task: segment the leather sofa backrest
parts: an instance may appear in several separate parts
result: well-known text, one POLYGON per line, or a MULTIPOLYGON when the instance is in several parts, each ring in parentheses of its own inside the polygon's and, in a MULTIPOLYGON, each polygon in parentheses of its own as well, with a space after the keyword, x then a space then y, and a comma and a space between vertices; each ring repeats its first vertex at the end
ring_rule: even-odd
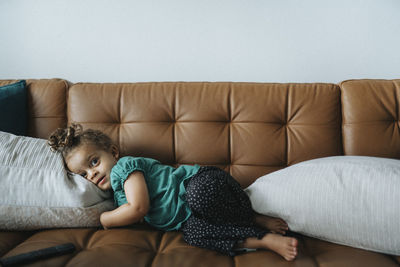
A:
POLYGON ((100 83, 82 83, 74 84, 70 87, 68 97, 68 122, 79 122, 86 128, 100 129, 110 135, 114 141, 121 147, 123 155, 130 155, 156 158, 164 163, 173 165, 186 164, 216 165, 228 171, 245 187, 263 174, 309 159, 342 154, 340 94, 340 86, 333 84, 317 84, 228 83, 165 82, 161 83, 118 83, 114 84, 100 83))
MULTIPOLYGON (((342 82, 338 85, 318 83, 302 84, 248 83, 167 82, 153 83, 82 83, 72 84, 60 79, 28 80, 28 135, 46 139, 55 128, 65 126, 71 122, 81 123, 86 128, 100 129, 108 133, 121 148, 123 155, 152 157, 170 165, 189 164, 216 165, 230 172, 245 187, 262 175, 308 159, 337 155, 358 155, 400 158, 400 129, 399 120, 400 80, 351 80, 342 82)), ((0 80, 0 86, 11 83, 16 80, 0 80)))

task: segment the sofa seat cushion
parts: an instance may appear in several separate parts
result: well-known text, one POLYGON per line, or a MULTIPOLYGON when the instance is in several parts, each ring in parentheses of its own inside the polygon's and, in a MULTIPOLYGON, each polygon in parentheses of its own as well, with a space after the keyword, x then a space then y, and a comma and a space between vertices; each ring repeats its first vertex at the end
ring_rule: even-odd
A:
MULTIPOLYGON (((152 266, 156 267, 175 266, 183 267, 190 266, 235 266, 239 267, 258 266, 284 266, 288 264, 282 257, 272 251, 262 250, 243 254, 233 257, 226 256, 213 251, 190 246, 186 244, 180 232, 161 232, 144 225, 136 225, 138 226, 107 230, 100 230, 93 228, 63 229, 47 230, 36 232, 25 232, 25 236, 21 233, 11 232, 12 239, 9 232, 0 232, 0 248, 7 247, 2 253, 1 257, 7 257, 39 249, 71 242, 76 246, 76 252, 40 261, 29 265, 33 267, 46 266, 72 266, 76 267, 95 266, 152 266), (8 246, 9 241, 13 243, 12 247, 8 246)), ((324 266, 328 267, 347 266, 380 266, 397 267, 396 258, 386 255, 331 243, 299 235, 299 254, 294 264, 301 267, 311 267, 324 266)))

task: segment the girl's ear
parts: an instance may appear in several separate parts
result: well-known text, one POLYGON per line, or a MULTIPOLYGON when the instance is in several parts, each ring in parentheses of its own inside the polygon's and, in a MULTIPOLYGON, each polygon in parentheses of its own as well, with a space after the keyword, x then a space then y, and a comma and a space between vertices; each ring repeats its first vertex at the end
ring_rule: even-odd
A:
POLYGON ((111 152, 115 159, 118 160, 119 158, 119 150, 117 146, 116 145, 112 145, 111 148, 111 152))

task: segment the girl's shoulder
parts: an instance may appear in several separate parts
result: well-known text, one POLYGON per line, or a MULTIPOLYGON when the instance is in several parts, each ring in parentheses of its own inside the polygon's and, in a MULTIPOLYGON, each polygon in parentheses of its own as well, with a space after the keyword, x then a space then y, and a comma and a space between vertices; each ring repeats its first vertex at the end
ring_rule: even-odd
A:
POLYGON ((120 158, 117 163, 118 164, 134 163, 141 164, 152 164, 156 163, 160 164, 161 163, 157 160, 151 158, 141 157, 125 156, 121 158, 120 158))
POLYGON ((123 184, 127 178, 131 173, 135 171, 139 171, 146 174, 151 170, 154 165, 158 165, 159 163, 158 161, 150 158, 138 157, 126 156, 121 158, 120 158, 111 170, 110 176, 112 188, 115 190, 119 188, 123 188, 123 184))
POLYGON ((112 172, 116 172, 118 173, 123 172, 123 173, 135 171, 136 170, 144 172, 147 170, 149 170, 152 166, 161 164, 160 163, 160 162, 156 160, 151 158, 139 157, 126 156, 121 158, 120 158, 116 164, 112 169, 112 172))

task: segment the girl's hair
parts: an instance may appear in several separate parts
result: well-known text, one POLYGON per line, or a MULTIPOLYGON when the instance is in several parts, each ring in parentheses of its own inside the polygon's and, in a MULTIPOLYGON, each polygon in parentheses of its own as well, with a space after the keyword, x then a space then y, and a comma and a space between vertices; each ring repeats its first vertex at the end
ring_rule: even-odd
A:
POLYGON ((97 146, 97 147, 106 151, 110 150, 113 143, 109 136, 100 131, 91 129, 83 130, 81 124, 72 124, 66 128, 59 128, 52 133, 49 138, 48 143, 51 148, 52 152, 61 152, 64 158, 75 148, 80 146, 82 144, 92 144, 97 146))

